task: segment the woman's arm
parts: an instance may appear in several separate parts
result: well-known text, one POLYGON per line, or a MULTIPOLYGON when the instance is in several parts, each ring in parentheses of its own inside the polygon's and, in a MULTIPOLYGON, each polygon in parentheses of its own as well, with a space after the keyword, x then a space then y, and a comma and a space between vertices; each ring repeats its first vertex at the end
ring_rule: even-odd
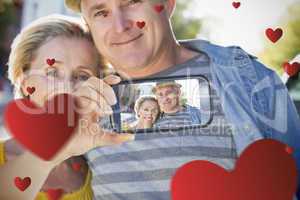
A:
POLYGON ((89 150, 94 148, 103 146, 120 144, 124 142, 129 141, 134 139, 133 135, 129 134, 103 133, 102 134, 90 135, 80 134, 76 135, 56 157, 53 161, 45 161, 41 159, 29 152, 26 152, 6 164, 0 168, 0 187, 1 191, 0 195, 0 199, 28 200, 34 199, 46 180, 50 172, 55 166, 71 156, 83 154, 89 150), (18 189, 14 184, 14 179, 19 176, 22 179, 26 177, 30 177, 31 181, 31 185, 23 192, 18 189))
MULTIPOLYGON (((29 152, 24 153, 2 167, 0 167, 0 187, 1 191, 0 195, 0 199, 27 200, 33 200, 41 188, 51 170, 58 164, 67 159, 73 156, 81 155, 94 148, 99 147, 121 144, 124 142, 134 140, 134 136, 131 134, 122 134, 106 132, 100 128, 95 131, 91 128, 96 122, 94 113, 81 116, 75 134, 74 135, 52 161, 45 161, 41 159, 29 152), (31 185, 23 192, 19 190, 15 187, 14 182, 15 177, 23 178, 27 177, 31 177, 31 185), (80 124, 81 119, 87 125, 83 127, 80 124)), ((90 78, 82 88, 77 89, 76 96, 84 96, 87 87, 97 91, 103 96, 108 96, 109 105, 114 105, 116 100, 114 92, 112 88, 101 80, 94 78, 90 78), (104 83, 107 87, 102 87, 104 83)), ((99 99, 90 100, 95 102, 97 106, 97 112, 95 111, 97 115, 102 115, 108 111, 98 105, 97 101, 104 102, 99 99)), ((40 142, 46 142, 45 140, 40 142)))
POLYGON ((0 189, 1 187, 0 199, 28 200, 34 199, 36 195, 39 191, 55 164, 54 162, 44 161, 29 152, 25 152, 25 153, 19 156, 15 159, 9 162, 0 168, 0 189), (18 189, 15 185, 14 180, 16 177, 20 177, 22 179, 26 177, 30 177, 31 183, 29 187, 23 192, 18 189))
MULTIPOLYGON (((78 191, 84 184, 86 179, 87 171, 88 173, 88 168, 87 164, 85 160, 82 156, 77 156, 68 159, 57 166, 50 172, 47 178, 40 191, 47 191, 48 189, 59 188, 63 189, 67 193, 78 191), (72 165, 75 163, 80 166, 80 170, 74 170, 72 165)), ((3 143, 0 142, 0 166, 8 163, 15 159, 26 151, 14 138, 7 140, 3 143), (1 157, 4 157, 3 161, 1 161, 1 157)))

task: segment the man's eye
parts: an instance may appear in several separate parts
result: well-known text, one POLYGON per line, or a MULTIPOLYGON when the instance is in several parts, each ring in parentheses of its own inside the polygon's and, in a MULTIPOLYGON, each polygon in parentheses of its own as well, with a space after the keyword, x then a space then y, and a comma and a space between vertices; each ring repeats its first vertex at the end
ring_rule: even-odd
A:
POLYGON ((133 5, 138 3, 142 3, 142 0, 130 0, 125 4, 129 6, 129 5, 133 5))
POLYGON ((94 17, 102 16, 103 17, 107 17, 108 15, 108 11, 102 10, 101 11, 97 11, 94 15, 94 17))
POLYGON ((143 1, 141 0, 130 0, 129 3, 133 4, 137 3, 141 3, 143 1))

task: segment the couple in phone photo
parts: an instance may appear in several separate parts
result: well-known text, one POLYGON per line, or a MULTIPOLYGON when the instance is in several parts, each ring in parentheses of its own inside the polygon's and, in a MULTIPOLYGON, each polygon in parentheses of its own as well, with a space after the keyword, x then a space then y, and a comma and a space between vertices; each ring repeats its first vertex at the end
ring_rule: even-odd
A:
MULTIPOLYGON (((132 124, 134 125, 129 125, 130 129, 136 129, 159 128, 170 128, 197 125, 201 125, 201 114, 199 109, 190 105, 186 104, 182 98, 182 93, 180 84, 174 81, 158 82, 152 89, 153 96, 149 95, 144 95, 139 97, 136 102, 134 107, 135 113, 137 120, 132 124)), ((124 129, 127 130, 126 126, 124 129)))

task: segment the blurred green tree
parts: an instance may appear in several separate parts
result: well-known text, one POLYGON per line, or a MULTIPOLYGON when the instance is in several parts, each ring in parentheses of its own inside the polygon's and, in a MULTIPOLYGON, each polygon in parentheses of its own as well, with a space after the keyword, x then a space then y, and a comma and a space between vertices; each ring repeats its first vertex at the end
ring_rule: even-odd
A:
POLYGON ((185 1, 187 0, 177 0, 176 7, 176 9, 173 15, 171 20, 172 22, 172 26, 175 33, 176 38, 179 40, 196 38, 196 37, 200 30, 202 24, 200 19, 198 18, 185 16, 185 13, 193 3, 193 0, 185 1))
POLYGON ((298 2, 291 5, 288 9, 288 15, 284 17, 281 24, 284 24, 280 27, 283 29, 283 35, 281 39, 275 44, 268 42, 265 48, 259 56, 263 63, 272 68, 279 74, 283 74, 283 68, 282 66, 284 62, 288 62, 300 53, 300 3, 298 2))
POLYGON ((2 31, 0 33, 0 38, 3 39, 4 33, 6 29, 10 24, 15 23, 16 23, 17 18, 15 14, 15 11, 14 4, 11 3, 13 2, 0 0, 0 26, 2 31))
POLYGON ((14 37, 10 31, 11 31, 13 25, 17 26, 19 22, 19 18, 17 14, 17 10, 19 9, 15 3, 11 0, 0 0, 0 25, 1 29, 0 34, 0 80, 5 73, 7 69, 6 63, 8 58, 9 50, 9 42, 11 41, 11 37, 14 37))

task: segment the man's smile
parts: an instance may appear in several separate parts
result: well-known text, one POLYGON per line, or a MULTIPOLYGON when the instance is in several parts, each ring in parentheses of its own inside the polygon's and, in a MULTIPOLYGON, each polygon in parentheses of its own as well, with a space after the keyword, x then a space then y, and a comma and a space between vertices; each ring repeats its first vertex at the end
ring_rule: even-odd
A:
POLYGON ((110 44, 114 46, 117 45, 115 46, 120 45, 124 45, 134 41, 138 39, 143 36, 143 33, 140 34, 136 37, 127 41, 121 42, 115 42, 110 44))

